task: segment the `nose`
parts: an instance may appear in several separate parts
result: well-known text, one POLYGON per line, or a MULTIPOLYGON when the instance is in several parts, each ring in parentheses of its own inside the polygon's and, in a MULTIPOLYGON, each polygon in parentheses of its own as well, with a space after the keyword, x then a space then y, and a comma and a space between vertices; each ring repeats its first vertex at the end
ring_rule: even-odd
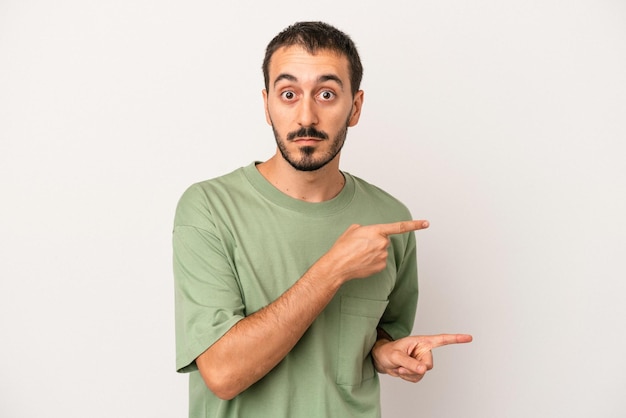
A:
POLYGON ((318 119, 316 105, 314 98, 304 98, 299 101, 298 118, 298 124, 304 127, 313 126, 318 123, 318 119))

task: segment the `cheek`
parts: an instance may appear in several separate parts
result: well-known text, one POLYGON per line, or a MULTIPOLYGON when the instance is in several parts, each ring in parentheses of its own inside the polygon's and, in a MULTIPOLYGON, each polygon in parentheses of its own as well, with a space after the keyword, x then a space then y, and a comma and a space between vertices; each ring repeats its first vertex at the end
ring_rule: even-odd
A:
POLYGON ((353 113, 352 108, 348 108, 348 109, 342 112, 338 112, 334 115, 333 120, 333 125, 337 130, 345 128, 350 125, 352 118, 353 113))
POLYGON ((281 110, 280 106, 272 106, 271 103, 266 107, 266 118, 268 122, 277 129, 282 126, 289 122, 289 114, 283 110, 281 110))

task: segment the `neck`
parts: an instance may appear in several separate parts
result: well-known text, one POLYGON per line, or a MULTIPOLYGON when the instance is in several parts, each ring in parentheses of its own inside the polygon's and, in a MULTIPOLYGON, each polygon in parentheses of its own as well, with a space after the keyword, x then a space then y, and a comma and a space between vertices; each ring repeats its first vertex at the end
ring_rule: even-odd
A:
POLYGON ((311 202, 321 202, 329 200, 338 195, 343 188, 345 182, 345 178, 339 169, 339 155, 325 166, 315 171, 300 171, 295 169, 279 155, 276 155, 265 162, 258 164, 257 168, 261 174, 273 185, 279 190, 289 196, 301 200, 311 202))

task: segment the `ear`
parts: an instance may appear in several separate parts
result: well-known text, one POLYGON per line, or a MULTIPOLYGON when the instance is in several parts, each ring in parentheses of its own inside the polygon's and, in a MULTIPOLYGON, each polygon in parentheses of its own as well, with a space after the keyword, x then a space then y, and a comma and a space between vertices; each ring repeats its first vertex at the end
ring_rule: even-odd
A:
POLYGON ((353 100, 352 111, 349 120, 348 126, 351 127, 355 126, 358 122, 360 117, 362 107, 364 98, 364 94, 363 90, 359 90, 355 95, 353 100))
POLYGON ((266 89, 263 89, 262 92, 264 104, 264 109, 265 113, 266 121, 270 126, 272 125, 268 107, 268 94, 266 89))

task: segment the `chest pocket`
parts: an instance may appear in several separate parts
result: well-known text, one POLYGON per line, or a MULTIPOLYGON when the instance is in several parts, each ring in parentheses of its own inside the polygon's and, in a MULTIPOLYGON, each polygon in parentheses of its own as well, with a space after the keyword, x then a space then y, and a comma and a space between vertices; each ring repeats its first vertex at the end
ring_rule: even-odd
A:
POLYGON ((342 296, 340 307, 339 352, 337 374, 337 384, 353 386, 372 378, 375 373, 370 354, 371 349, 376 340, 376 328, 388 303, 386 300, 376 300, 359 298, 348 296, 342 296))

